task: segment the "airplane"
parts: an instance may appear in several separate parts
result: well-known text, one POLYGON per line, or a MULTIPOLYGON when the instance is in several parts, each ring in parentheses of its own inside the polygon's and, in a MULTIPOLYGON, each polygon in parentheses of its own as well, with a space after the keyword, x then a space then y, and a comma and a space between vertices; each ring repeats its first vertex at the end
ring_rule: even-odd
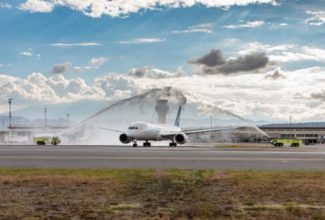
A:
POLYGON ((138 147, 137 141, 144 141, 143 147, 150 147, 151 145, 150 141, 159 141, 170 140, 171 142, 168 147, 177 147, 178 143, 180 145, 184 144, 188 142, 188 135, 215 131, 228 130, 233 130, 237 128, 214 128, 208 129, 186 130, 182 130, 180 127, 181 106, 179 106, 176 119, 174 125, 162 124, 156 124, 144 122, 137 122, 131 123, 126 132, 107 128, 99 127, 98 128, 115 132, 121 133, 119 137, 120 142, 124 144, 128 144, 133 142, 133 147, 138 147))

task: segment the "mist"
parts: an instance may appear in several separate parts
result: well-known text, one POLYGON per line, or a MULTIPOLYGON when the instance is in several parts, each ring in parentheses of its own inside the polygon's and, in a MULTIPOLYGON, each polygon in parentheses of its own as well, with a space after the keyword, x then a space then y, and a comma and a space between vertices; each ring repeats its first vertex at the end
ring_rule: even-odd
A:
MULTIPOLYGON (((152 89, 141 94, 120 100, 101 109, 76 125, 60 134, 66 144, 120 144, 119 140, 119 136, 122 131, 126 131, 129 124, 136 121, 167 124, 173 124, 175 120, 177 112, 179 106, 183 106, 181 117, 181 127, 184 129, 207 128, 214 127, 228 127, 237 128, 250 127, 249 135, 255 134, 262 136, 268 136, 253 124, 241 117, 229 111, 216 107, 206 106, 195 103, 189 102, 183 91, 170 87, 166 87, 161 89, 152 89), (116 132, 100 129, 103 128, 113 129, 121 132, 116 132)), ((222 133, 222 140, 232 141, 233 134, 228 132, 224 133, 220 132, 213 135, 217 137, 222 133)), ((201 135, 190 139, 195 142, 201 141, 206 142, 209 140, 202 138, 205 135, 201 135)), ((240 131, 236 130, 237 134, 240 131)))

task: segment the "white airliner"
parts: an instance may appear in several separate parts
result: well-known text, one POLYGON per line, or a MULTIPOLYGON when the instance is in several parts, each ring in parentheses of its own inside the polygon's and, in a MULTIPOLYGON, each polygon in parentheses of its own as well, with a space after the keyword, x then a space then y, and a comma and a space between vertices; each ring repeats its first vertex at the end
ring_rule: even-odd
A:
POLYGON ((174 125, 160 124, 156 124, 144 122, 135 122, 131 124, 128 128, 126 132, 107 128, 99 128, 106 130, 123 133, 119 137, 120 142, 124 144, 128 144, 133 142, 133 147, 138 147, 137 141, 145 141, 143 144, 144 147, 150 147, 151 145, 150 141, 160 141, 169 140, 172 142, 168 145, 171 147, 175 147, 179 144, 185 144, 188 140, 188 135, 200 133, 204 133, 208 132, 226 130, 232 130, 236 128, 214 128, 208 129, 186 130, 181 130, 180 126, 181 105, 178 110, 177 116, 174 125))

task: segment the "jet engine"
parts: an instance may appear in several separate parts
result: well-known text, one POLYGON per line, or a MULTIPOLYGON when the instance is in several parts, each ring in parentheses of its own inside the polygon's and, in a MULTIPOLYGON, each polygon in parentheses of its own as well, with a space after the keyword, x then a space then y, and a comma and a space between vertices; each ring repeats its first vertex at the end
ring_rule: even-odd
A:
POLYGON ((174 142, 178 144, 184 144, 188 141, 188 137, 183 133, 181 133, 176 135, 175 135, 173 139, 174 142))
POLYGON ((126 144, 130 143, 132 140, 127 136, 129 135, 127 135, 123 133, 123 134, 120 135, 119 139, 121 143, 126 144))

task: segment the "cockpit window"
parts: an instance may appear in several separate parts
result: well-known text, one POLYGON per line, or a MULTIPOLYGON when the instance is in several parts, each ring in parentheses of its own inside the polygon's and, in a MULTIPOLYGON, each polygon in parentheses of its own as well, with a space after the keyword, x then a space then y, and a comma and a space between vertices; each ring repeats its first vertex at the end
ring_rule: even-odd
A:
POLYGON ((138 127, 132 126, 127 129, 131 130, 138 130, 138 127))

